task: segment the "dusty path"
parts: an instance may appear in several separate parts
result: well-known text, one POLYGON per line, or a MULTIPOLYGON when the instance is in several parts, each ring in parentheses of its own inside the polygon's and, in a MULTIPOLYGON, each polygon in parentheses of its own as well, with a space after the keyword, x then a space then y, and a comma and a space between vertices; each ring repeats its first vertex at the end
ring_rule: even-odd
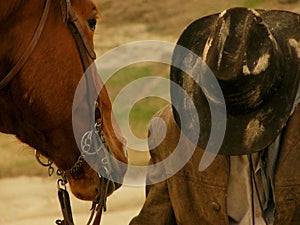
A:
MULTIPOLYGON (((33 178, 25 177, 16 178, 0 179, 0 224, 11 225, 54 225, 57 218, 61 218, 61 214, 56 194, 56 183, 55 179, 34 177, 33 178)), ((123 187, 108 199, 108 211, 104 213, 102 225, 127 225, 132 217, 134 217, 139 211, 144 200, 144 188, 139 188, 123 187)), ((86 202, 80 201, 71 196, 71 200, 74 218, 76 225, 85 225, 89 216, 90 202, 86 202)))

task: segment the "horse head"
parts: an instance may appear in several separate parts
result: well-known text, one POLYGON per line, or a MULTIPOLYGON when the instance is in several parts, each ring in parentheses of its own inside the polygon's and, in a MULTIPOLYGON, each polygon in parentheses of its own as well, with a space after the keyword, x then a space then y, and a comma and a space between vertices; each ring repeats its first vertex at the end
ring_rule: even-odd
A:
MULTIPOLYGON (((0 90, 0 131, 16 135, 21 141, 28 144, 57 165, 58 169, 63 171, 75 196, 84 200, 92 200, 98 195, 100 179, 96 171, 91 168, 89 164, 84 161, 77 165, 77 169, 73 170, 74 165, 82 157, 73 131, 72 118, 73 99, 78 84, 88 66, 92 65, 95 58, 94 52, 93 37, 97 19, 99 16, 99 12, 95 4, 90 0, 47 0, 43 1, 37 0, 22 1, 18 0, 0 2, 0 24, 2 32, 0 39, 0 81, 5 79, 7 75, 17 66, 15 74, 8 79, 0 90), (27 47, 36 42, 29 53, 27 47), (76 39, 76 34, 82 40, 80 45, 76 39), (35 41, 36 33, 40 32, 39 36, 35 41), (23 56, 24 62, 20 65, 23 56)), ((113 156, 121 162, 127 163, 127 159, 124 153, 124 140, 112 113, 111 102, 104 86, 98 96, 98 106, 101 116, 103 134, 113 156)), ((82 116, 79 122, 83 131, 89 129, 88 117, 82 116)), ((81 107, 88 108, 87 93, 83 93, 81 107)), ((123 178, 126 169, 115 166, 114 170, 123 178)), ((95 119, 98 119, 99 112, 95 112, 95 119)), ((97 75, 93 69, 93 76, 97 75)), ((111 186, 109 193, 113 191, 111 186)), ((94 80, 101 83, 99 79, 94 80)))

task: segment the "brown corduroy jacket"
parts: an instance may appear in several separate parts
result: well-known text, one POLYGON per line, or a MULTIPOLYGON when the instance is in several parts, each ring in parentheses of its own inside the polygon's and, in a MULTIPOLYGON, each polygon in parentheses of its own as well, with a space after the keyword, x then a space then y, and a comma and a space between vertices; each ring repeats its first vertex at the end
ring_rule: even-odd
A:
MULTIPOLYGON (((130 225, 229 225, 226 205, 226 199, 230 165, 228 156, 218 155, 211 165, 203 172, 199 172, 199 163, 203 154, 203 150, 197 147, 195 152, 185 166, 174 175, 165 180, 155 184, 147 186, 147 196, 146 201, 139 215, 132 220, 130 225)), ((274 225, 300 225, 300 105, 298 105, 288 122, 283 133, 283 140, 281 145, 275 172, 275 218, 274 225)), ((156 163, 166 158, 171 154, 178 142, 180 131, 173 119, 173 116, 170 105, 156 115, 164 119, 167 125, 167 133, 165 138, 161 144, 151 152, 151 157, 152 163, 156 163)), ((149 174, 148 178, 149 182, 154 177, 167 172, 161 171, 154 174, 149 174)))

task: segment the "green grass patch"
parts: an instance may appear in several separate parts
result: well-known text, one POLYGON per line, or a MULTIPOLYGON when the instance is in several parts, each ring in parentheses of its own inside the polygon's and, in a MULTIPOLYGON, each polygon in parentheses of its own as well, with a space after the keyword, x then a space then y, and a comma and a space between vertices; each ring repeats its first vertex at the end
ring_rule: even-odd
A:
POLYGON ((137 103, 132 109, 130 113, 129 122, 133 132, 138 138, 147 138, 148 126, 149 122, 155 113, 157 112, 167 104, 168 104, 166 101, 159 98, 151 97, 142 100, 137 103))
MULTIPOLYGON (((124 123, 120 121, 125 121, 125 124, 129 124, 129 128, 136 138, 145 139, 147 138, 148 130, 148 125, 153 115, 166 105, 169 102, 154 96, 144 97, 130 106, 130 97, 124 97, 124 101, 118 107, 114 108, 114 112, 125 137, 129 137, 123 129, 124 123)), ((122 91, 127 88, 132 88, 130 85, 135 82, 140 82, 140 79, 146 78, 152 76, 165 78, 169 79, 169 65, 166 65, 158 63, 144 63, 126 67, 116 73, 107 81, 106 86, 113 105, 118 99, 118 95, 122 95, 122 91)), ((132 165, 147 165, 149 158, 149 153, 135 149, 128 148, 129 162, 132 165)), ((150 81, 149 83, 141 82, 143 84, 136 86, 132 91, 131 89, 133 97, 138 96, 143 96, 143 93, 156 93, 156 87, 161 88, 160 85, 150 81)), ((169 93, 169 88, 165 87, 163 91, 169 93)))
MULTIPOLYGON (((116 98, 121 92, 122 95, 122 90, 127 88, 130 89, 130 84, 133 82, 139 82, 139 78, 140 79, 151 76, 159 77, 168 78, 168 74, 169 66, 167 65, 156 63, 145 63, 127 67, 119 71, 110 78, 105 85, 106 85, 109 95, 113 104, 116 98)), ((146 138, 147 136, 148 124, 153 115, 167 104, 167 102, 157 97, 145 97, 133 105, 130 110, 129 121, 130 126, 132 131, 137 137, 142 138, 146 138)), ((142 96, 144 91, 148 88, 150 89, 146 93, 155 93, 155 83, 151 83, 147 84, 143 83, 143 85, 139 86, 132 90, 133 94, 132 95, 142 96)), ((122 102, 121 106, 117 107, 114 111, 117 118, 117 120, 126 120, 126 115, 125 111, 128 110, 128 104, 130 104, 130 99, 126 100, 128 101, 122 102)), ((167 86, 165 91, 166 92, 170 92, 167 86)))
POLYGON ((248 8, 255 8, 261 5, 262 4, 262 0, 247 0, 246 2, 245 0, 244 6, 248 8))

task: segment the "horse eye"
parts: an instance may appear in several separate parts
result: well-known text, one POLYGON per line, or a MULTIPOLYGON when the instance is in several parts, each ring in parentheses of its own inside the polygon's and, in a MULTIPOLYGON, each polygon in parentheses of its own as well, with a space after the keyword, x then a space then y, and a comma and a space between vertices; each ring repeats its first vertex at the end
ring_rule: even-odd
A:
POLYGON ((97 22, 97 20, 95 19, 89 19, 88 22, 88 24, 91 30, 94 31, 95 31, 96 26, 97 22))

